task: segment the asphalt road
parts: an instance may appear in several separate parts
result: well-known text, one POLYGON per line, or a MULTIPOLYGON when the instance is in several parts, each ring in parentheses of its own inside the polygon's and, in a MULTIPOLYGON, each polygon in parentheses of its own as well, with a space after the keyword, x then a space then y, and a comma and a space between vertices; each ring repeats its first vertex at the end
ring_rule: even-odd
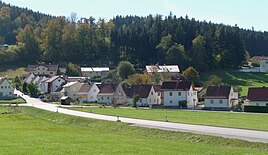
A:
MULTIPOLYGON (((119 117, 120 121, 123 122, 128 123, 133 126, 138 126, 150 128, 154 128, 158 129, 171 131, 190 132, 192 133, 208 135, 217 136, 228 138, 240 139, 243 140, 255 142, 261 142, 268 143, 268 132, 264 131, 249 130, 243 129, 228 128, 222 127, 218 127, 199 125, 195 125, 176 123, 156 121, 129 118, 123 117, 119 117)), ((95 119, 110 121, 116 121, 119 119, 115 116, 111 116, 89 113, 66 109, 62 108, 57 105, 48 103, 45 103, 37 99, 33 98, 30 97, 26 95, 22 95, 22 93, 18 91, 15 91, 15 94, 19 94, 21 97, 25 99, 28 105, 37 108, 50 111, 55 112, 77 116, 95 119)))

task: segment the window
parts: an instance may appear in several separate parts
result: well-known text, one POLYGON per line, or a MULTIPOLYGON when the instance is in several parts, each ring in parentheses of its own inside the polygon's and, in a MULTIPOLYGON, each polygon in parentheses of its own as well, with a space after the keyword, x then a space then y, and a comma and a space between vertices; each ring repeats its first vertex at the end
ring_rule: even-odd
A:
POLYGON ((151 95, 153 95, 153 92, 151 92, 151 95))
POLYGON ((1 89, 3 89, 3 86, 1 86, 1 89))
POLYGON ((169 96, 172 96, 174 94, 171 92, 169 92, 169 96))
POLYGON ((188 93, 188 97, 190 95, 189 91, 188 93))
POLYGON ((7 87, 8 86, 5 86, 5 90, 7 87))
POLYGON ((224 102, 221 100, 219 100, 219 103, 222 104, 224 102))
POLYGON ((111 98, 107 97, 107 101, 108 100, 111 98))
POLYGON ((96 89, 94 89, 93 92, 96 92, 96 89))
POLYGON ((268 103, 266 103, 266 107, 268 107, 268 103))
POLYGON ((173 103, 172 99, 171 101, 170 99, 170 103, 173 103))
POLYGON ((151 99, 149 99, 149 103, 151 103, 151 99))
POLYGON ((10 86, 7 87, 10 89, 10 86))
POLYGON ((3 95, 3 92, 0 92, 0 97, 4 96, 3 95))
POLYGON ((101 100, 103 100, 103 97, 101 97, 101 100))
POLYGON ((142 100, 142 99, 140 99, 139 101, 141 104, 142 100))
POLYGON ((53 72, 50 72, 50 74, 53 74, 53 72))
POLYGON ((38 69, 39 71, 39 68, 38 69))
POLYGON ((259 103, 256 103, 256 106, 259 106, 259 103))
POLYGON ((214 100, 210 100, 210 103, 213 104, 214 102, 214 100))
POLYGON ((9 95, 12 95, 12 92, 9 92, 9 95))
POLYGON ((43 70, 45 69, 44 67, 43 70))
POLYGON ((57 81, 60 82, 60 79, 57 81))
POLYGON ((158 92, 158 96, 160 96, 160 92, 158 92))
POLYGON ((154 100, 154 104, 156 102, 155 98, 154 100))
POLYGON ((181 96, 181 92, 178 92, 178 96, 181 96))
POLYGON ((58 86, 55 87, 58 88, 58 86))

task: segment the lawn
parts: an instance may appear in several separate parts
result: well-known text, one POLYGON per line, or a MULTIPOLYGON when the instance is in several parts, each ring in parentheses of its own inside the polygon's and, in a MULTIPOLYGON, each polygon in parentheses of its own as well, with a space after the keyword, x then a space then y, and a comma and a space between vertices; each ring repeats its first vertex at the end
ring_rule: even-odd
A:
POLYGON ((151 120, 165 121, 167 115, 168 121, 173 122, 183 123, 190 124, 197 124, 215 126, 242 128, 249 129, 264 130, 268 131, 268 114, 256 114, 242 113, 220 112, 215 112, 197 111, 175 110, 150 109, 116 108, 71 108, 71 109, 99 114, 128 117, 133 118, 137 118, 151 120))
POLYGON ((18 67, 20 68, 9 66, 11 67, 4 66, 3 68, 1 65, 0 70, 0 77, 6 77, 6 75, 8 79, 12 79, 16 77, 16 76, 20 76, 24 74, 28 74, 28 72, 27 72, 25 67, 18 67))
POLYGON ((95 120, 60 114, 37 109, 30 107, 18 107, 17 111, 21 113, 7 114, 0 114, 0 148, 0 154, 86 154, 144 154, 148 155, 153 154, 214 154, 268 154, 268 144, 247 142, 245 141, 193 134, 167 131, 137 127, 131 127, 124 123, 111 122, 95 120))
POLYGON ((0 104, 18 104, 27 103, 21 98, 16 98, 18 99, 6 100, 0 100, 0 104))
POLYGON ((247 73, 231 71, 212 71, 214 72, 205 73, 201 74, 201 81, 205 82, 206 81, 208 80, 211 75, 216 75, 222 78, 223 82, 228 85, 231 85, 237 87, 241 87, 242 89, 241 95, 244 96, 246 96, 248 91, 248 88, 251 87, 257 87, 268 86, 268 74, 266 73, 247 73))

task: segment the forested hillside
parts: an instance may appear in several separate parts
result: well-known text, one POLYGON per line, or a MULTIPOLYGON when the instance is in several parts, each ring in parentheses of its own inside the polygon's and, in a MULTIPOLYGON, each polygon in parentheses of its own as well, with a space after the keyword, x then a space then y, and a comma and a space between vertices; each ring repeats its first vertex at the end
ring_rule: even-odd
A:
POLYGON ((206 71, 221 68, 236 68, 242 65, 245 60, 248 56, 247 51, 252 55, 266 55, 268 47, 268 32, 256 32, 252 30, 244 30, 237 27, 233 27, 220 24, 214 24, 210 22, 200 21, 186 17, 177 17, 171 14, 165 17, 160 15, 153 16, 149 15, 145 17, 129 16, 124 17, 118 16, 108 21, 101 18, 97 20, 92 17, 77 19, 75 13, 68 17, 55 17, 8 5, 0 2, 0 44, 17 44, 19 47, 13 47, 6 51, 0 51, 0 64, 18 62, 18 60, 26 64, 31 63, 36 63, 41 61, 55 63, 65 64, 70 62, 82 65, 94 65, 92 66, 104 65, 115 66, 120 60, 127 60, 137 65, 142 67, 146 64, 178 64, 183 69, 192 66, 196 68, 200 71, 206 71))

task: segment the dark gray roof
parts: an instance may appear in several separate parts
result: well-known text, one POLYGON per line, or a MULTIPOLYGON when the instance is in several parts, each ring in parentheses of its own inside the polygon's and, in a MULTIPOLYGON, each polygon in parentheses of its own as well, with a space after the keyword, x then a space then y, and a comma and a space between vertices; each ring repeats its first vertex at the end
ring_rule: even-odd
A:
POLYGON ((139 95, 140 98, 147 98, 149 94, 152 87, 152 85, 132 85, 130 89, 128 90, 127 95, 127 96, 131 98, 135 95, 139 95))
POLYGON ((229 97, 230 92, 231 88, 231 86, 209 86, 207 89, 206 93, 205 98, 212 98, 210 99, 215 98, 228 99, 229 97))
POLYGON ((257 87, 259 88, 255 87, 257 88, 249 88, 248 92, 247 99, 251 101, 268 101, 268 88, 266 87, 257 87))
POLYGON ((162 90, 180 90, 187 91, 191 88, 192 84, 192 82, 190 81, 164 81, 161 87, 162 90))

